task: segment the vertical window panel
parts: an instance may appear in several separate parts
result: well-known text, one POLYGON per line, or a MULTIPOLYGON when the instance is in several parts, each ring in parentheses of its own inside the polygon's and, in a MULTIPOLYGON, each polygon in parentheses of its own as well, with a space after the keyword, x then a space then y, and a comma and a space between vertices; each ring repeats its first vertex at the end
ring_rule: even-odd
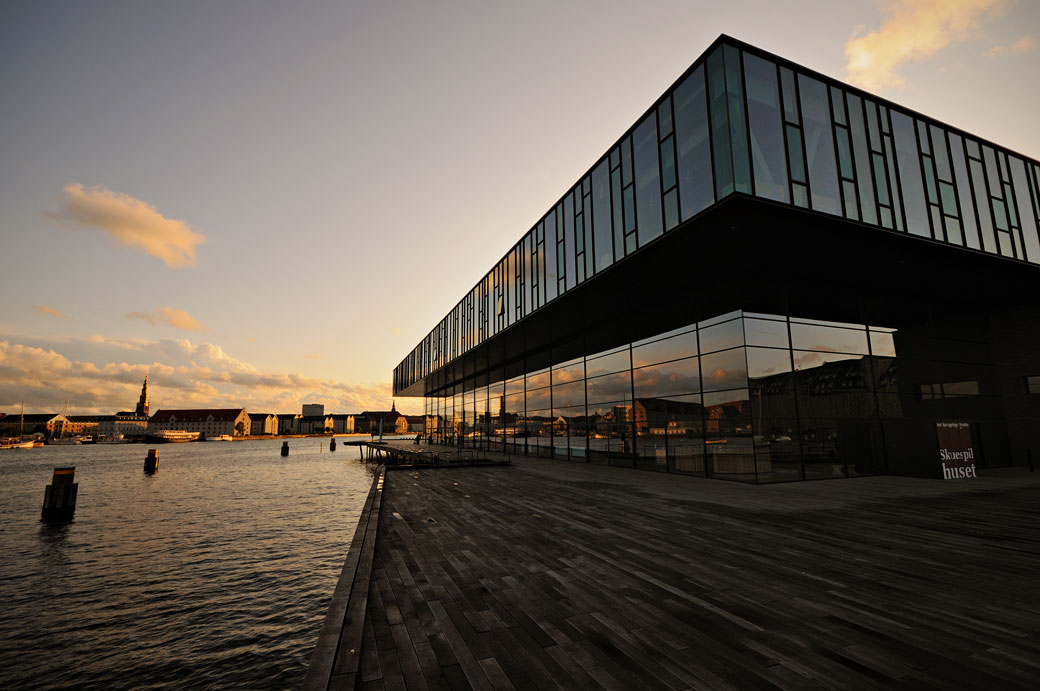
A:
POLYGON ((605 158, 592 172, 594 246, 595 272, 599 272, 612 264, 614 259, 613 254, 610 187, 608 162, 605 158))
POLYGON ((752 188, 744 105, 745 99, 741 69, 741 52, 733 46, 724 45, 726 84, 734 179, 734 190, 751 194, 752 188))
MULTIPOLYGON (((984 171, 981 162, 975 159, 969 159, 969 170, 975 203, 984 250, 993 253, 997 252, 996 238, 991 213, 990 199, 986 188, 984 171)), ((969 139, 967 143, 972 144, 969 139)))
POLYGON ((707 58, 708 80, 708 89, 710 109, 711 135, 714 154, 714 163, 716 198, 720 199, 734 191, 732 155, 730 145, 729 122, 724 65, 721 49, 717 49, 707 58))
POLYGON ((612 170, 610 179, 611 185, 613 242, 615 259, 619 259, 625 256, 624 247, 624 233, 623 194, 620 168, 612 170))
POLYGON ((1009 157, 1012 180, 1015 191, 1015 198, 1021 211, 1023 241, 1025 245, 1025 258, 1034 263, 1040 263, 1040 240, 1036 223, 1036 219, 1033 213, 1030 190, 1024 162, 1016 157, 1009 157))
POLYGON ((910 233, 931 238, 920 164, 920 157, 918 152, 913 123, 908 116, 892 111, 891 116, 899 175, 899 182, 906 215, 907 226, 910 233))
POLYGON ((574 240, 574 210, 573 195, 567 194, 565 198, 563 206, 564 210, 564 228, 565 256, 564 272, 566 280, 565 284, 568 291, 576 285, 576 279, 575 270, 576 262, 574 240))
POLYGON ((661 194, 658 152, 658 139, 655 119, 652 114, 636 127, 634 134, 634 156, 636 183, 636 193, 635 197, 639 246, 643 245, 662 234, 663 230, 663 223, 661 207, 661 194))
POLYGON ((869 148, 863 116, 861 98, 852 94, 847 94, 847 102, 849 113, 849 123, 852 139, 858 188, 861 201, 861 208, 862 220, 873 225, 878 222, 875 206, 874 186, 871 171, 869 148))
POLYGON ((964 241, 967 246, 976 249, 980 248, 974 205, 963 147, 963 142, 959 135, 950 132, 949 136, 950 148, 952 156, 952 167, 957 190, 964 241))
POLYGON ((675 119, 675 135, 677 139, 677 168, 682 220, 688 219, 715 201, 714 190, 704 74, 704 67, 699 65, 674 91, 675 119))
POLYGON ((826 87, 820 82, 800 74, 798 77, 805 144, 812 204, 813 209, 837 215, 841 214, 840 197, 829 107, 826 87))
POLYGON ((750 125, 750 144, 755 184, 755 195, 783 202, 789 201, 787 171, 775 64, 745 53, 744 64, 748 104, 748 118, 750 125))
POLYGON ((555 209, 546 216, 545 223, 545 260, 544 265, 545 301, 549 302, 556 297, 558 276, 557 269, 557 248, 556 213, 555 209))

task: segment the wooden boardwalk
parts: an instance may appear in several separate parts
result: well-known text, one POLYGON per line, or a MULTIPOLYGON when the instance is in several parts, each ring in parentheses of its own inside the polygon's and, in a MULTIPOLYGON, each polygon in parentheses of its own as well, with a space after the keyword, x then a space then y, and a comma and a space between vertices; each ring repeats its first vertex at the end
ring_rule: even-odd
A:
POLYGON ((366 689, 834 689, 1036 689, 1040 685, 1040 475, 1009 469, 971 483, 885 477, 753 487, 718 481, 515 457, 513 467, 397 472, 385 482, 360 654, 360 686, 366 689))

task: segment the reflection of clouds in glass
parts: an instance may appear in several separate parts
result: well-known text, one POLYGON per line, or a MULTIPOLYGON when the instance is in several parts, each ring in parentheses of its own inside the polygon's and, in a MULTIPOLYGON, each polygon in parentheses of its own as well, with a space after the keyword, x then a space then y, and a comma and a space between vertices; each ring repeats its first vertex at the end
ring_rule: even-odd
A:
POLYGON ((553 402, 555 406, 561 406, 584 405, 585 401, 585 391, 583 382, 577 381, 553 386, 552 390, 553 402))
POLYGON ((837 362, 845 360, 862 360, 861 356, 847 354, 803 351, 795 351, 794 356, 795 370, 802 370, 821 366, 830 362, 837 362))
POLYGON ((634 367, 640 367, 697 355, 698 350, 697 343, 697 336, 694 331, 681 335, 633 348, 632 356, 634 367))
POLYGON ((746 372, 742 369, 734 369, 732 370, 717 368, 709 372, 704 372, 705 389, 725 389, 741 387, 746 385, 746 372))
POLYGON ((867 353, 867 335, 865 330, 858 330, 803 324, 791 323, 791 330, 792 343, 794 348, 804 350, 815 350, 827 352, 867 353))
POLYGON ((533 391, 528 391, 527 396, 527 410, 538 410, 549 407, 551 403, 550 393, 550 389, 541 389, 533 391))
POLYGON ((618 372, 629 369, 631 361, 627 349, 610 355, 588 360, 586 364, 586 376, 590 377, 618 372))
POLYGON ((636 397, 651 397, 698 392, 700 388, 700 379, 697 358, 688 359, 635 370, 633 374, 636 393, 636 397))
POLYGON ((577 381, 584 378, 584 365, 580 363, 577 364, 552 370, 552 381, 553 385, 577 381))
POLYGON ((628 371, 588 380, 587 384, 588 398, 590 402, 627 400, 631 398, 631 382, 628 371))

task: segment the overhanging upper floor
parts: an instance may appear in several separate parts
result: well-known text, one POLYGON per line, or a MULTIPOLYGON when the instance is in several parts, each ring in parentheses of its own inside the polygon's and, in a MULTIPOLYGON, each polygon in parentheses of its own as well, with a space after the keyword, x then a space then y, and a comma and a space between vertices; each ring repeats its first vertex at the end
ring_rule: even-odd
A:
MULTIPOLYGON (((572 337, 607 342, 668 324, 678 313, 685 318, 705 303, 712 314, 724 307, 792 312, 793 306, 768 307, 770 299, 817 301, 813 315, 840 311, 840 290, 856 290, 890 311, 924 296, 962 301, 1022 299, 1019 290, 1034 295, 1040 257, 1040 166, 1037 162, 722 35, 475 286, 394 371, 395 395, 423 395, 460 379, 493 372, 552 342, 562 357, 572 337)), ((834 318, 895 324, 894 319, 844 314, 834 318)))

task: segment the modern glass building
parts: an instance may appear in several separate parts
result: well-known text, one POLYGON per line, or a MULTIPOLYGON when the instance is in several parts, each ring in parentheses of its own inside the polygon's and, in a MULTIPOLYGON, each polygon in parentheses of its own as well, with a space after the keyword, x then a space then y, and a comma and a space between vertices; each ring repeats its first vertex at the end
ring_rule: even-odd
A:
POLYGON ((525 234, 394 370, 394 394, 425 397, 427 430, 437 441, 555 458, 758 482, 890 473, 939 477, 937 424, 967 422, 980 468, 1021 463, 1040 446, 1040 163, 722 35, 525 234))

